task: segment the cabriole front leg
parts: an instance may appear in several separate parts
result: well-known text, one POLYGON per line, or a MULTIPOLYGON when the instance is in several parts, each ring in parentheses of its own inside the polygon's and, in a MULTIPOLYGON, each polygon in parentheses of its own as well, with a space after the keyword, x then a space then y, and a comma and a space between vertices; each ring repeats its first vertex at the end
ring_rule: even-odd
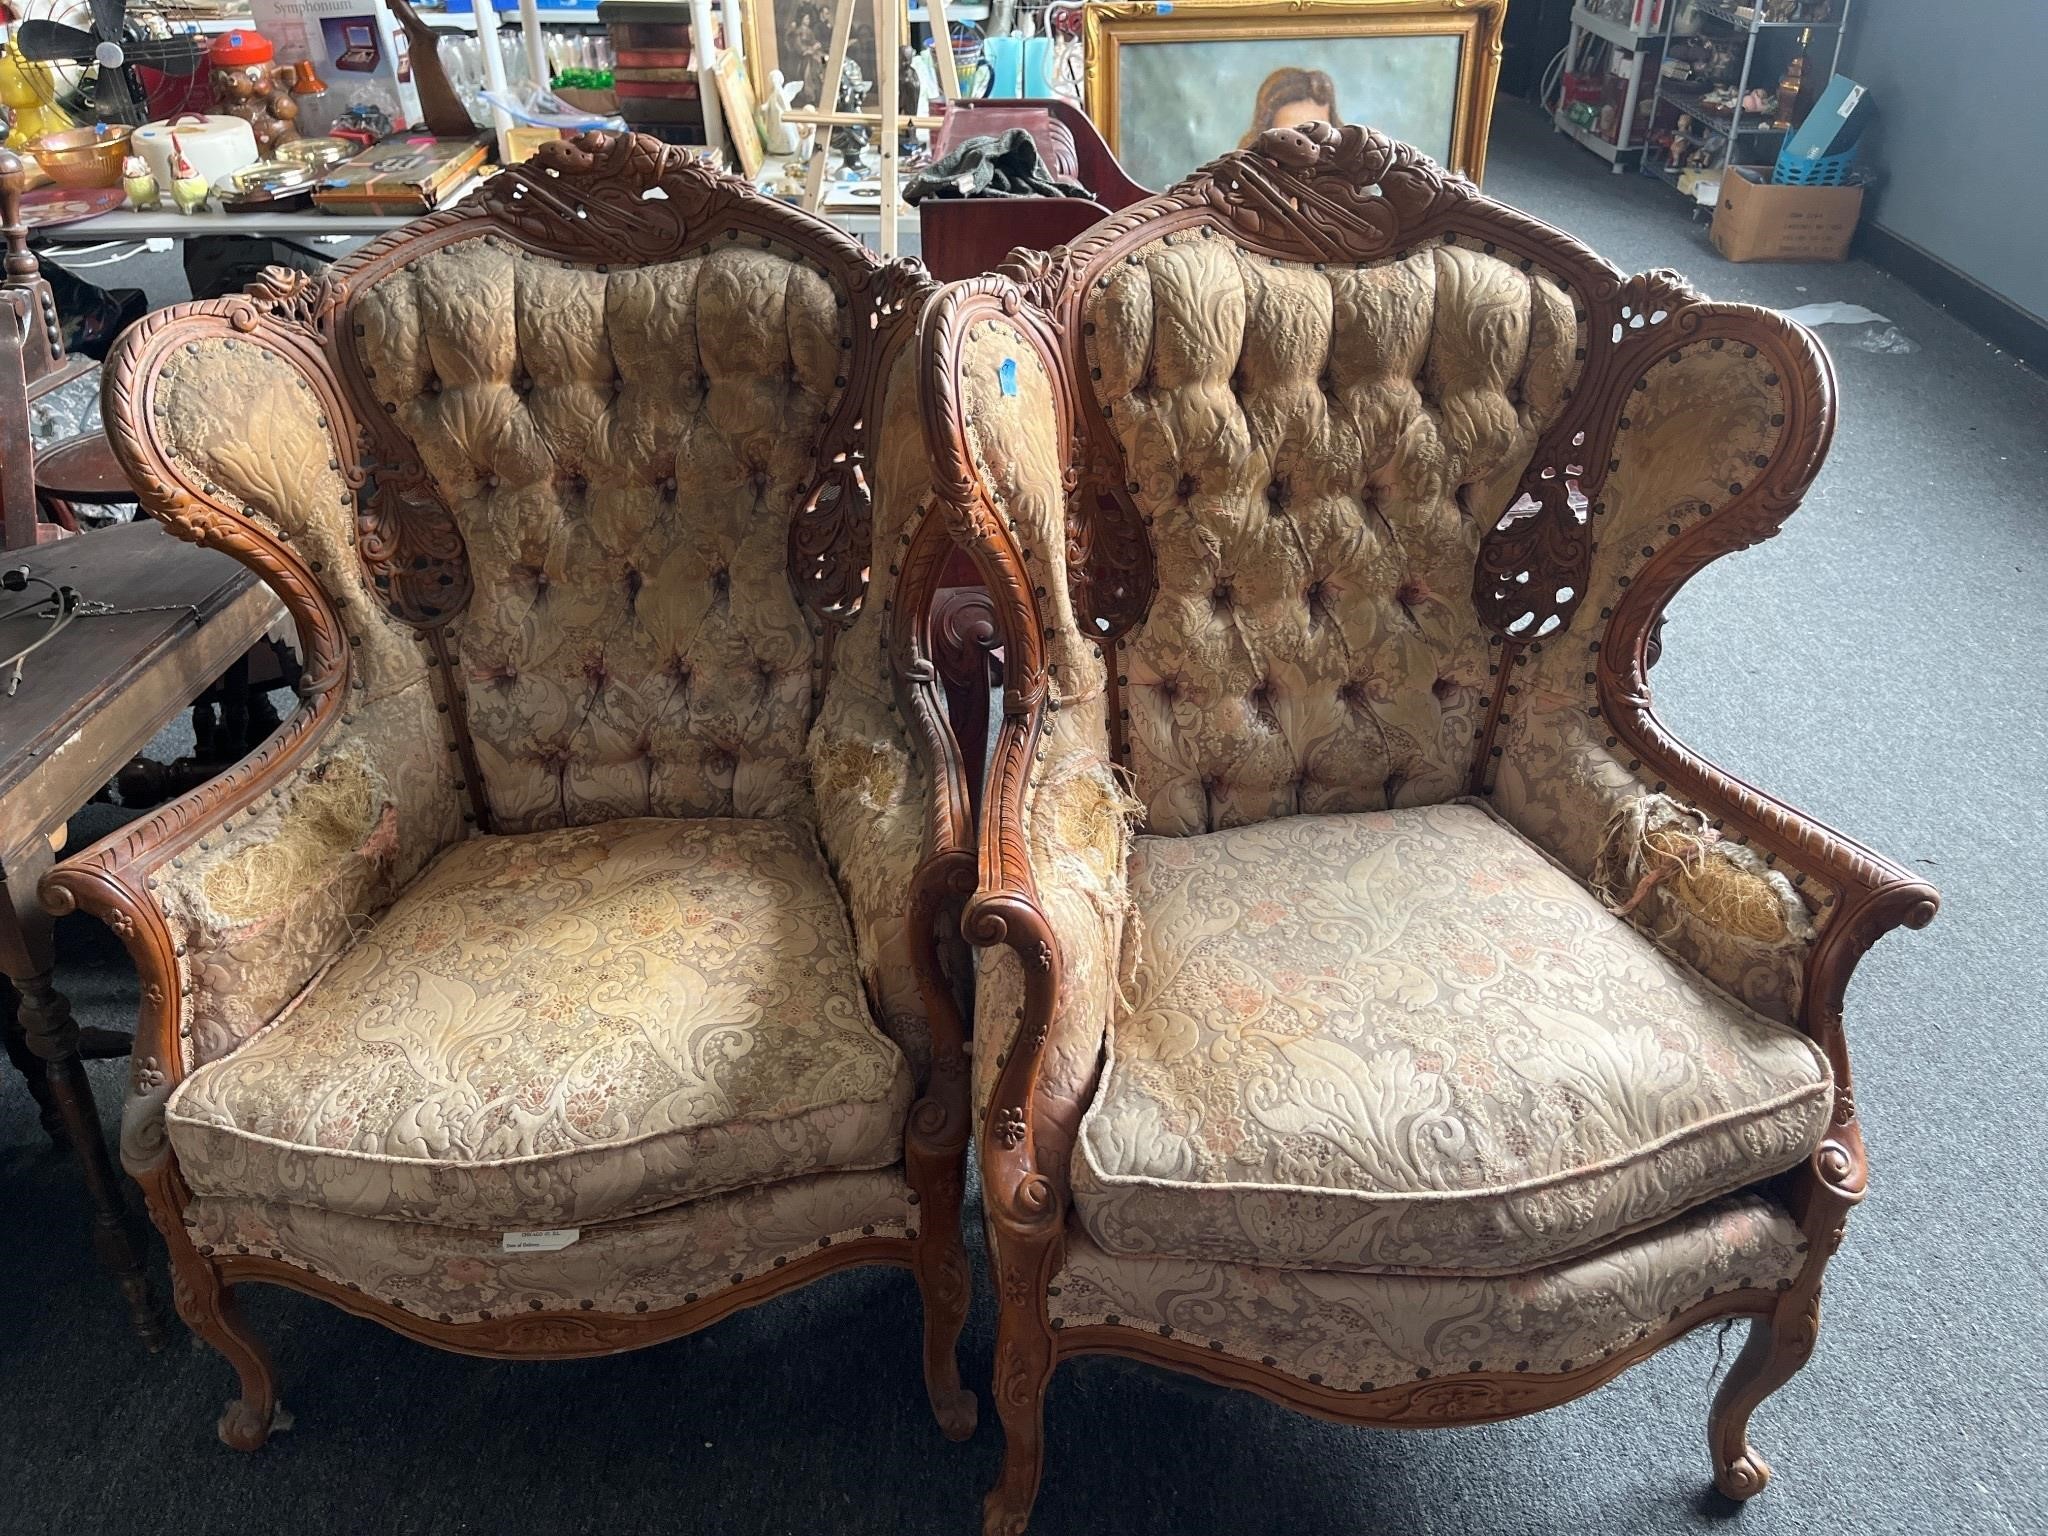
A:
POLYGON ((1717 1393, 1710 1418, 1709 1441, 1716 1487, 1730 1500, 1745 1501, 1763 1490, 1771 1476, 1770 1467, 1748 1441, 1751 1414, 1806 1364, 1817 1346, 1824 1269, 1843 1240, 1849 1215, 1867 1189, 1867 1170, 1852 1097, 1845 1079, 1838 1083, 1834 1124, 1808 1163, 1789 1178, 1788 1200, 1807 1240, 1806 1266, 1772 1312, 1755 1317, 1741 1353, 1717 1393))
POLYGON ((962 1442, 972 1436, 979 1417, 976 1396, 961 1384, 956 1350, 972 1298, 972 1280, 961 1231, 967 1129, 967 1087, 964 1063, 955 1061, 935 1064, 927 1094, 914 1109, 906 1139, 907 1174, 919 1202, 917 1243, 914 1266, 924 1311, 924 1372, 930 1404, 944 1436, 962 1442))
POLYGON ((1042 1230, 1021 1229, 1001 1217, 994 1217, 994 1255, 1000 1303, 992 1388, 1006 1443, 999 1479, 984 1500, 983 1536, 1024 1536, 1044 1471, 1044 1400, 1056 1363, 1055 1339, 1045 1311, 1046 1290, 1057 1270, 1060 1246, 1050 1223, 1042 1230))
POLYGON ((1754 1410, 1808 1362, 1817 1341, 1820 1312, 1818 1287, 1805 1295, 1795 1289, 1773 1313, 1753 1318, 1745 1345, 1716 1396, 1710 1423, 1710 1442, 1716 1488, 1731 1500, 1744 1501, 1762 1491, 1771 1476, 1769 1464, 1755 1452, 1748 1440, 1748 1424, 1754 1410))
POLYGON ((195 1247, 182 1221, 183 1187, 165 1149, 161 1159, 145 1170, 129 1163, 144 1188, 146 1205, 169 1250, 176 1311, 194 1334, 226 1358, 238 1374, 241 1395, 227 1404, 216 1426, 221 1441, 242 1452, 260 1450, 274 1429, 289 1428, 290 1418, 277 1402, 274 1368, 266 1346, 240 1315, 233 1287, 225 1282, 210 1258, 195 1247))

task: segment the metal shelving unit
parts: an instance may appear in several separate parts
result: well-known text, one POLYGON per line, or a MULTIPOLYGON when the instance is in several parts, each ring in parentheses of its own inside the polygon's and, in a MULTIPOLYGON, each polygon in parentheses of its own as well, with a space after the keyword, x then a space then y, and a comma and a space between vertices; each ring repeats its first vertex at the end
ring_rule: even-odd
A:
MULTIPOLYGON (((1731 164, 1757 163, 1757 156, 1772 160, 1790 128, 1776 128, 1743 112, 1742 103, 1756 84, 1760 52, 1771 57, 1763 66, 1764 84, 1775 90, 1779 75, 1794 56, 1806 56, 1809 81, 1823 54, 1827 59, 1827 72, 1811 85, 1815 96, 1836 69, 1853 0, 1836 0, 1833 19, 1826 21, 1768 21, 1760 4, 1738 5, 1732 0, 1675 0, 1667 20, 1666 45, 1653 90, 1649 134, 1654 137, 1666 105, 1706 130, 1689 136, 1686 142, 1712 151, 1705 169, 1718 176, 1731 164), (1742 60, 1732 109, 1724 112, 1708 106, 1703 99, 1706 93, 1666 78, 1663 61, 1670 59, 1670 40, 1690 35, 1710 35, 1723 41, 1742 40, 1742 60), (1703 20, 1729 30, 1719 34, 1697 25, 1692 33, 1677 30, 1682 20, 1703 20), (1792 47, 1783 47, 1779 39, 1790 39, 1792 47)), ((1674 184, 1685 167, 1666 158, 1661 165, 1647 147, 1641 158, 1642 171, 1674 184)))
MULTIPOLYGON (((1668 29, 1664 26, 1639 32, 1631 26, 1575 5, 1571 17, 1572 30, 1566 58, 1577 59, 1587 36, 1608 44, 1614 51, 1630 55, 1625 94, 1616 122, 1616 138, 1612 140, 1568 117, 1568 109, 1561 105, 1553 111, 1553 127, 1609 162, 1616 174, 1625 170, 1624 160, 1641 157, 1643 146, 1635 133, 1637 111, 1642 98, 1645 66, 1653 68, 1661 61, 1661 47, 1668 29)), ((1674 7, 1679 0, 1668 0, 1674 7)))

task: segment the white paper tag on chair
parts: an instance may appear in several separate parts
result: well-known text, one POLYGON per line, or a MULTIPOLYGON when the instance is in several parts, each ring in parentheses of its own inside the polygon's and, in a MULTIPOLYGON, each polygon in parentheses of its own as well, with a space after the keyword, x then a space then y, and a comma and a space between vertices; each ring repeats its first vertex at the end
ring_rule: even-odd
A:
POLYGON ((557 1251, 573 1244, 580 1239, 580 1229, 572 1228, 503 1233, 502 1252, 548 1252, 557 1251))

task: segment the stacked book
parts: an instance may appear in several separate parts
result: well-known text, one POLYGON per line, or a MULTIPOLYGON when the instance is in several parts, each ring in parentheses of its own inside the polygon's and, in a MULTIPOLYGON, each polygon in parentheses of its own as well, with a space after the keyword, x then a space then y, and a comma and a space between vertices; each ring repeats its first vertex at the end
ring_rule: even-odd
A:
POLYGON ((688 5, 669 0, 599 0, 597 18, 606 28, 615 57, 613 76, 619 112, 629 127, 672 143, 701 144, 706 142, 698 65, 688 5))

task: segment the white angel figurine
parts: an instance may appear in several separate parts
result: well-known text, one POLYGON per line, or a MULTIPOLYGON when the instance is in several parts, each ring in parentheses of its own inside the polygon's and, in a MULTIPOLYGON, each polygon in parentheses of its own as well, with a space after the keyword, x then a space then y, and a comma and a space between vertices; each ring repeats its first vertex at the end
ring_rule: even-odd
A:
POLYGON ((771 155, 788 155, 796 153, 799 147, 797 126, 785 122, 784 113, 793 106, 804 87, 802 81, 786 82, 780 69, 770 72, 768 88, 758 110, 764 148, 771 155))

